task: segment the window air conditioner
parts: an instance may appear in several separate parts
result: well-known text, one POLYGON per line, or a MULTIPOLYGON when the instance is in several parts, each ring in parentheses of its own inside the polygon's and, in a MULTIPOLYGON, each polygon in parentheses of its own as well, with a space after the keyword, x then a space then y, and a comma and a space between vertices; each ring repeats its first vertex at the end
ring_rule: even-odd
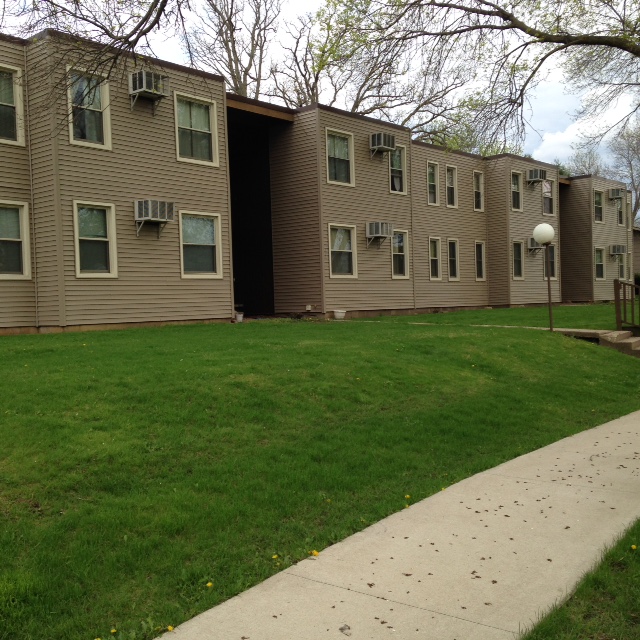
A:
POLYGON ((136 236, 139 236, 140 231, 145 222, 158 224, 158 239, 164 227, 168 222, 174 220, 174 214, 175 204, 171 202, 156 200, 136 200, 134 204, 134 212, 136 227, 136 236))
POLYGON ((619 188, 610 188, 609 191, 609 199, 622 199, 623 197, 623 189, 619 188))
POLYGON ((156 72, 144 70, 137 70, 129 74, 129 91, 130 95, 137 95, 149 98, 165 97, 169 95, 168 77, 156 72))
POLYGON ((375 133, 370 135, 370 148, 372 152, 386 152, 396 150, 395 135, 381 132, 382 133, 375 133))
POLYGON ((366 238, 390 238, 393 234, 393 225, 388 222, 367 222, 366 238))
POLYGON ((527 181, 531 183, 532 182, 537 182, 542 181, 547 179, 547 171, 543 169, 529 169, 527 176, 527 181))
POLYGON ((624 245, 610 245, 610 255, 613 256, 622 255, 626 253, 626 246, 624 245))

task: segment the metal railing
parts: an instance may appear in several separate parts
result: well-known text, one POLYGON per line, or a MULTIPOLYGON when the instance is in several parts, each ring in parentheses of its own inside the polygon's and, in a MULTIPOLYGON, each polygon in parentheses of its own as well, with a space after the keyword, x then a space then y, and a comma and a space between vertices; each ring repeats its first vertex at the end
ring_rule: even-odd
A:
POLYGON ((614 291, 617 329, 630 328, 637 331, 640 330, 640 286, 630 282, 625 282, 615 278, 614 283, 614 291))

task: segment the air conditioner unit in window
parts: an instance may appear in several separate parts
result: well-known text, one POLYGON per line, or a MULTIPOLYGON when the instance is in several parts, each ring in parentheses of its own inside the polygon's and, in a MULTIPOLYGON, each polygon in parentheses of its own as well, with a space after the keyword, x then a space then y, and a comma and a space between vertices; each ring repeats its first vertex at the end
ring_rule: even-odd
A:
POLYGON ((624 245, 610 245, 610 254, 611 256, 615 256, 622 255, 626 253, 626 246, 624 245))
POLYGON ((161 73, 140 69, 129 74, 129 92, 132 110, 138 98, 141 97, 153 101, 153 110, 155 115, 156 104, 163 98, 169 96, 169 78, 161 73))
POLYGON ((175 203, 171 202, 158 200, 136 200, 134 210, 136 226, 136 235, 138 236, 141 229, 145 222, 158 224, 158 237, 160 237, 162 231, 167 222, 174 220, 175 203))
POLYGON ((624 190, 620 188, 610 188, 609 191, 609 199, 622 199, 623 197, 623 192, 624 190))
POLYGON ((378 152, 383 152, 394 151, 396 148, 395 135, 387 133, 378 133, 370 134, 370 149, 372 155, 378 152))
POLYGON ((542 249, 543 245, 539 243, 532 237, 531 236, 528 240, 527 247, 529 251, 536 251, 536 252, 542 249))
POLYGON ((373 240, 378 240, 379 246, 386 239, 392 237, 393 233, 393 227, 392 223, 386 222, 368 222, 366 225, 366 230, 367 246, 369 246, 373 240))
POLYGON ((543 169, 529 169, 527 175, 527 182, 532 183, 542 181, 547 179, 547 171, 543 169))

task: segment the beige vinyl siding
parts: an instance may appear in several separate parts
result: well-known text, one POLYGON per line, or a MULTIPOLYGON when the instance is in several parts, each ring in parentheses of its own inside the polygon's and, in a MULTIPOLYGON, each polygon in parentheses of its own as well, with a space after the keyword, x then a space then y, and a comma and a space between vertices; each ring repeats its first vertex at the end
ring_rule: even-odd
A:
POLYGON ((554 302, 561 302, 561 290, 560 285, 562 274, 561 268, 562 252, 561 236, 558 219, 558 183, 557 168, 547 165, 543 165, 522 159, 507 157, 506 161, 509 166, 507 173, 507 181, 512 171, 522 173, 522 211, 511 210, 509 216, 509 263, 511 267, 512 258, 511 254, 513 242, 523 242, 525 248, 523 260, 524 278, 519 280, 511 278, 511 268, 509 269, 510 285, 510 305, 516 305, 548 302, 548 290, 543 270, 545 257, 544 250, 537 252, 530 252, 526 249, 528 238, 532 237, 534 228, 541 223, 549 224, 554 228, 555 236, 552 243, 555 247, 556 278, 551 280, 552 298, 554 302), (548 180, 552 181, 554 211, 554 215, 543 215, 543 205, 542 182, 527 183, 528 170, 541 167, 546 170, 548 180))
POLYGON ((485 208, 487 225, 486 229, 487 237, 485 252, 486 275, 488 290, 488 304, 498 306, 511 304, 510 290, 511 284, 511 240, 509 230, 509 214, 511 210, 511 164, 509 158, 490 158, 485 161, 485 208))
MULTIPOLYGON (((61 98, 58 105, 54 154, 57 168, 56 182, 59 195, 59 217, 56 230, 60 235, 58 258, 62 260, 60 279, 64 296, 64 322, 69 325, 154 321, 229 318, 233 314, 230 227, 225 116, 225 96, 222 83, 170 69, 166 72, 173 90, 216 101, 218 114, 217 127, 220 167, 211 167, 179 162, 176 157, 174 101, 169 97, 160 102, 153 116, 151 103, 142 99, 131 109, 126 83, 127 75, 118 71, 110 82, 112 150, 70 145, 67 127, 63 126, 67 107, 65 98, 61 98), (100 202, 114 205, 118 256, 118 277, 113 279, 76 278, 75 266, 73 201, 100 202), (222 253, 222 279, 185 279, 181 277, 178 209, 220 215, 220 234, 218 245, 222 253), (146 223, 137 238, 133 202, 138 199, 157 199, 175 202, 175 219, 167 224, 159 239, 156 226, 146 223)), ((40 278, 53 277, 53 263, 48 263, 41 270, 40 278)), ((51 255, 50 247, 44 255, 51 255)))
MULTIPOLYGON (((413 209, 413 226, 412 230, 414 253, 413 263, 417 308, 469 306, 484 306, 488 303, 487 282, 475 280, 475 242, 486 242, 486 213, 474 210, 473 171, 484 171, 482 159, 463 154, 448 153, 437 147, 414 142, 410 147, 413 161, 411 178, 413 209), (448 165, 457 167, 457 208, 446 207, 446 199, 441 196, 439 206, 429 205, 427 201, 427 162, 436 162, 442 168, 448 165), (435 281, 429 278, 429 236, 441 238, 441 257, 440 266, 442 279, 435 281), (458 280, 449 280, 448 243, 449 239, 458 241, 458 280)), ((446 172, 440 170, 438 177, 440 194, 445 193, 446 172)))
POLYGON ((636 274, 640 274, 640 229, 633 229, 633 255, 632 257, 633 261, 632 278, 636 274))
POLYGON ((593 293, 594 280, 592 224, 593 216, 590 189, 591 179, 572 179, 570 185, 563 185, 560 189, 560 217, 561 233, 563 241, 562 252, 562 302, 587 302, 593 300, 593 293))
MULTIPOLYGON (((377 122, 320 108, 318 112, 318 127, 317 138, 320 144, 318 176, 320 180, 321 206, 322 257, 324 286, 324 310, 342 309, 347 310, 408 309, 414 308, 413 279, 396 279, 392 278, 391 239, 387 239, 378 246, 378 240, 367 247, 365 223, 377 221, 391 222, 395 229, 411 230, 411 196, 414 186, 411 178, 411 158, 408 152, 406 159, 407 195, 390 192, 389 161, 387 154, 378 153, 371 157, 369 146, 370 133, 387 132, 394 134, 397 145, 411 146, 409 132, 377 122), (342 131, 353 134, 355 185, 351 187, 326 183, 326 129, 342 131), (356 225, 355 240, 357 255, 357 278, 331 278, 329 267, 329 224, 342 225, 356 225)), ((413 253, 410 244, 408 260, 409 274, 414 274, 413 253)), ((412 243, 412 232, 408 241, 412 243)))
MULTIPOLYGON (((31 246, 32 262, 31 266, 32 278, 28 280, 8 280, 0 279, 0 327, 29 327, 35 325, 35 287, 33 277, 33 237, 30 241, 31 246)), ((23 202, 31 205, 28 147, 0 143, 0 201, 23 202)), ((5 65, 25 70, 24 45, 0 39, 0 66, 5 65)), ((33 215, 30 210, 29 215, 33 215)))
POLYGON ((322 312, 322 265, 320 236, 319 173, 324 168, 319 166, 319 156, 317 136, 317 112, 313 110, 297 114, 294 122, 272 128, 270 148, 271 196, 275 311, 279 313, 304 312, 309 304, 314 312, 322 312))
POLYGON ((609 188, 622 188, 625 196, 623 202, 626 207, 626 188, 624 184, 595 176, 590 179, 591 184, 590 195, 595 190, 603 192, 603 206, 604 224, 593 223, 593 246, 604 248, 605 280, 595 280, 595 274, 592 275, 594 282, 594 301, 605 301, 614 299, 614 288, 613 281, 619 276, 618 261, 610 256, 610 245, 615 244, 627 245, 627 251, 631 242, 627 227, 618 225, 618 218, 615 200, 609 200, 609 188))

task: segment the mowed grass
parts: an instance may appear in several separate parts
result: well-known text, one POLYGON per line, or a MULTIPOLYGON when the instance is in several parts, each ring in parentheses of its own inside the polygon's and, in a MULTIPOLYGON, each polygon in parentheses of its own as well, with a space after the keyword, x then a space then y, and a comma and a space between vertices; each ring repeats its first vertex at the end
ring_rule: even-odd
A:
POLYGON ((585 577, 571 597, 566 602, 551 613, 532 631, 525 636, 522 640, 637 640, 640 636, 640 521, 637 521, 613 548, 606 553, 602 563, 585 577))
MULTIPOLYGON (((382 316, 376 319, 385 322, 409 323, 424 322, 432 324, 459 325, 467 326, 473 325, 549 327, 549 313, 548 306, 542 305, 537 307, 484 309, 480 310, 468 310, 407 316, 382 316)), ((554 327, 571 328, 616 330, 615 307, 611 302, 586 305, 567 305, 553 304, 554 327)))
POLYGON ((267 321, 241 324, 199 325, 93 333, 0 338, 0 639, 56 640, 106 638, 115 627, 117 638, 149 638, 240 592, 297 561, 405 507, 405 494, 414 502, 468 476, 569 435, 640 408, 640 360, 586 342, 532 330, 354 322, 338 323, 267 321))

